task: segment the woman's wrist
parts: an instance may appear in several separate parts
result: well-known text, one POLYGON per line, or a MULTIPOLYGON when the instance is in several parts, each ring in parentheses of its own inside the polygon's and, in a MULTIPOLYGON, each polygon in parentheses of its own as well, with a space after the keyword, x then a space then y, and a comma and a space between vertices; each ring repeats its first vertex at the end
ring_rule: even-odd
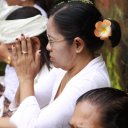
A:
POLYGON ((24 83, 22 84, 27 83, 34 83, 34 78, 30 76, 22 76, 20 77, 19 78, 19 83, 24 83))
POLYGON ((20 81, 20 103, 26 98, 30 96, 34 96, 34 80, 27 79, 23 79, 25 80, 20 81))

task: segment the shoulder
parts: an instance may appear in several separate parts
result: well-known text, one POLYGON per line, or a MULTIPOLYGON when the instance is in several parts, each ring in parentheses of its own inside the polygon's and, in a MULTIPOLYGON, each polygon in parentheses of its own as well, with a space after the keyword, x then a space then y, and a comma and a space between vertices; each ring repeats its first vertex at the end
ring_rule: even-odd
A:
POLYGON ((103 87, 107 87, 110 86, 110 81, 107 69, 105 64, 101 56, 97 57, 99 58, 96 58, 93 60, 84 68, 76 75, 69 81, 66 87, 67 88, 71 89, 70 91, 70 93, 72 89, 73 90, 79 93, 83 93, 91 89, 103 87))
POLYGON ((84 79, 92 81, 96 80, 109 79, 109 77, 106 65, 104 61, 102 56, 101 55, 95 58, 91 61, 88 63, 89 64, 85 66, 76 76, 78 79, 84 79))

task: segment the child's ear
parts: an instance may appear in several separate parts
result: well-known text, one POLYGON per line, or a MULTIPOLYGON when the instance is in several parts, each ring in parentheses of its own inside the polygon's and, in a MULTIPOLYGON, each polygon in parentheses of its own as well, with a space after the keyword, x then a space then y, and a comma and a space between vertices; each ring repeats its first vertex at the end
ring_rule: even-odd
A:
POLYGON ((40 42, 40 41, 38 37, 31 37, 32 42, 33 44, 32 45, 35 51, 39 50, 41 46, 39 45, 41 45, 40 42))

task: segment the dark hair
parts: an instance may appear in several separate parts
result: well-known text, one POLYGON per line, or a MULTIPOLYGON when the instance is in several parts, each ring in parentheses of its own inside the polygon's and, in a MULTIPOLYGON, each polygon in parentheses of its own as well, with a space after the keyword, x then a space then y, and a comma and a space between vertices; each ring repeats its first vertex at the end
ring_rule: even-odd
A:
MULTIPOLYGON (((37 9, 33 7, 27 6, 25 7, 24 7, 17 9, 10 14, 6 19, 7 20, 8 20, 23 19, 32 17, 40 14, 41 16, 41 12, 37 9)), ((50 68, 49 54, 48 51, 47 52, 46 48, 48 41, 46 33, 46 31, 36 37, 40 38, 39 39, 41 44, 41 52, 42 60, 41 65, 42 65, 46 64, 49 70, 50 68)))
POLYGON ((127 128, 128 126, 128 95, 123 91, 117 89, 106 87, 104 88, 94 89, 89 91, 84 94, 77 100, 77 104, 81 102, 87 101, 93 105, 94 105, 98 106, 99 110, 101 113, 100 121, 103 128, 127 128))
MULTIPOLYGON (((87 3, 77 0, 79 1, 73 1, 63 2, 55 6, 51 11, 49 15, 49 17, 52 16, 57 27, 60 32, 65 38, 67 41, 71 43, 75 37, 79 37, 85 41, 86 43, 86 47, 91 51, 95 51, 99 49, 103 45, 104 41, 94 35, 95 24, 99 21, 105 20, 97 8, 92 4, 91 3, 87 3)), ((109 39, 111 40, 112 44, 113 47, 117 45, 118 45, 119 42, 121 37, 121 32, 119 24, 116 21, 112 20, 111 19, 112 26, 111 24, 112 31, 112 35, 109 39)))
POLYGON ((52 8, 54 3, 53 0, 35 0, 35 3, 38 5, 48 13, 51 8, 52 8))
POLYGON ((37 15, 41 15, 41 12, 37 9, 33 7, 27 6, 23 7, 17 9, 10 14, 8 16, 6 19, 6 20, 10 20, 21 19, 29 18, 37 15))

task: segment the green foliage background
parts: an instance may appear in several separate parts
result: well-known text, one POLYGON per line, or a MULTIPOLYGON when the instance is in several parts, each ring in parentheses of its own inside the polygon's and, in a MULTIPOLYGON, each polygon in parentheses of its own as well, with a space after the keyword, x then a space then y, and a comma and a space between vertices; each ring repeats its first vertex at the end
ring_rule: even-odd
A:
POLYGON ((0 63, 0 76, 3 76, 5 71, 5 68, 6 64, 1 62, 0 63))
POLYGON ((106 46, 104 46, 104 53, 109 73, 111 80, 112 86, 116 88, 123 89, 126 91, 128 91, 127 89, 128 87, 128 35, 127 37, 128 29, 128 8, 127 10, 128 4, 128 0, 95 0, 96 5, 105 17, 106 18, 111 18, 119 22, 120 26, 121 26, 122 36, 120 43, 116 48, 112 49, 107 45, 110 45, 109 42, 106 42, 106 46))

